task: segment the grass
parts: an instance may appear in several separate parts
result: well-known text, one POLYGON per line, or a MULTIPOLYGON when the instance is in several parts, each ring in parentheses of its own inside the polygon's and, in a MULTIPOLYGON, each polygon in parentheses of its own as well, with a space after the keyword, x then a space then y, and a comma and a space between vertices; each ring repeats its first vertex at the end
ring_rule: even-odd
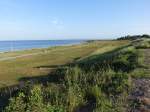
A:
POLYGON ((131 89, 131 76, 136 77, 137 76, 132 74, 142 66, 144 58, 143 55, 139 55, 142 49, 136 49, 133 43, 131 43, 128 41, 94 41, 78 45, 57 47, 44 49, 44 53, 36 55, 19 58, 7 61, 1 61, 2 67, 6 67, 8 71, 2 73, 7 73, 8 77, 10 73, 13 78, 7 77, 6 76, 7 80, 11 81, 10 85, 16 84, 20 81, 27 81, 22 88, 18 88, 17 91, 12 91, 12 96, 9 101, 3 107, 3 112, 19 112, 20 110, 23 112, 28 112, 32 111, 39 112, 89 112, 125 112, 127 108, 128 103, 128 99, 127 99, 131 89), (33 82, 36 80, 38 82, 33 82))
MULTIPOLYGON (((14 96, 10 99, 9 104, 4 110, 7 112, 22 110, 22 112, 34 111, 43 112, 77 112, 79 111, 84 112, 87 110, 93 112, 122 112, 125 110, 125 106, 127 102, 127 96, 130 90, 130 79, 129 72, 135 69, 137 65, 136 52, 134 48, 128 42, 124 41, 96 41, 80 45, 63 48, 59 47, 59 51, 57 48, 52 52, 49 52, 51 55, 47 55, 47 54, 34 56, 29 58, 34 68, 42 68, 42 72, 46 70, 54 64, 53 67, 58 67, 54 73, 54 75, 48 75, 50 76, 45 78, 48 80, 46 84, 39 82, 35 84, 31 82, 15 93, 14 96), (53 55, 54 61, 52 64, 48 63, 49 57, 53 55), (63 63, 56 65, 57 61, 62 62, 59 60, 63 60, 63 63), (57 60, 54 59, 58 56, 62 56, 57 60), (39 60, 41 65, 36 65, 35 63, 39 62, 39 60), (59 66, 64 63, 66 66, 59 66), (63 54, 64 58, 60 53, 63 54), (67 61, 69 64, 66 65, 67 61)), ((31 79, 42 80, 42 76, 32 76, 31 79)), ((13 63, 16 60, 12 60, 13 63)), ((16 61, 21 60, 20 58, 16 61)), ((32 65, 28 65, 29 67, 32 65)))
POLYGON ((150 73, 149 72, 150 66, 149 61, 150 63, 149 56, 150 56, 149 53, 149 48, 150 50, 149 46, 150 44, 150 40, 148 39, 144 39, 137 44, 139 45, 136 44, 134 45, 137 50, 138 54, 138 58, 139 56, 138 61, 138 62, 140 66, 135 69, 131 74, 132 77, 135 78, 150 78, 150 73))
MULTIPOLYGON (((12 92, 14 96, 10 98, 9 102, 4 105, 3 112, 19 112, 20 110, 23 112, 31 112, 29 111, 38 112, 126 112, 130 107, 130 102, 128 101, 128 97, 131 91, 132 87, 132 78, 142 78, 149 77, 149 71, 150 66, 149 64, 150 60, 148 59, 150 55, 148 48, 138 47, 136 41, 132 42, 126 41, 90 41, 90 42, 78 45, 58 47, 45 49, 46 53, 36 55, 22 58, 18 58, 14 60, 8 61, 2 61, 0 64, 7 64, 1 67, 7 67, 9 72, 14 75, 14 82, 27 81, 23 87, 17 89, 17 91, 12 92), (17 78, 16 72, 20 72, 21 76, 17 78), (14 69, 10 72, 11 67, 14 69), (34 82, 35 79, 38 82, 34 82)), ((141 40, 143 41, 138 41, 138 45, 142 45, 148 40, 141 40)), ((136 105, 136 103, 132 103, 132 105, 136 105)))
POLYGON ((92 55, 106 53, 104 52, 110 51, 114 49, 123 45, 127 44, 127 41, 94 41, 94 42, 77 45, 65 46, 48 48, 44 49, 37 49, 21 51, 4 53, 0 54, 0 58, 4 58, 23 55, 34 53, 43 52, 40 54, 31 56, 27 56, 14 59, 10 60, 0 61, 0 68, 1 66, 0 75, 0 83, 4 84, 0 85, 0 86, 4 86, 4 85, 5 84, 9 86, 10 85, 17 84, 22 77, 27 77, 44 76, 49 74, 49 72, 58 67, 67 63, 71 63, 77 60, 82 59, 88 57, 92 55))
POLYGON ((134 46, 138 49, 149 49, 150 47, 150 39, 143 39, 142 42, 136 43, 138 44, 134 46))

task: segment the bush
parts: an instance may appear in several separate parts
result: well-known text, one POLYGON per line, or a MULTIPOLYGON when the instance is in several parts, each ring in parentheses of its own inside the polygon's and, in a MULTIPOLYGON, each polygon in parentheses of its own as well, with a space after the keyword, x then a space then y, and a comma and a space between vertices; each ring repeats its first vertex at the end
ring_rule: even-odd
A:
POLYGON ((109 72, 109 75, 106 75, 105 80, 105 81, 102 85, 102 90, 104 90, 104 92, 110 96, 117 96, 125 91, 127 91, 129 87, 128 76, 127 74, 118 72, 119 73, 115 73, 111 74, 109 72))
POLYGON ((24 101, 24 97, 25 97, 24 93, 18 93, 20 94, 16 97, 10 99, 10 103, 9 104, 4 111, 5 112, 25 112, 26 104, 24 101))
POLYGON ((48 105, 46 111, 47 112, 66 112, 65 108, 62 106, 56 106, 48 105))
POLYGON ((46 112, 45 105, 43 103, 43 98, 41 88, 40 86, 35 86, 31 91, 31 93, 28 97, 27 108, 27 112, 46 112))

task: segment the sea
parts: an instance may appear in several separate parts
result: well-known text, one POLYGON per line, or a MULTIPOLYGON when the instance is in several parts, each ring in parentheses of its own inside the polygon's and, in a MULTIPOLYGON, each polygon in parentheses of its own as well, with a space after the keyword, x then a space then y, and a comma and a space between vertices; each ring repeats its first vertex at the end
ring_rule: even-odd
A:
POLYGON ((54 46, 60 46, 74 44, 79 44, 85 41, 86 40, 18 40, 14 41, 0 41, 0 52, 7 52, 12 51, 25 50, 37 48, 46 48, 54 46))

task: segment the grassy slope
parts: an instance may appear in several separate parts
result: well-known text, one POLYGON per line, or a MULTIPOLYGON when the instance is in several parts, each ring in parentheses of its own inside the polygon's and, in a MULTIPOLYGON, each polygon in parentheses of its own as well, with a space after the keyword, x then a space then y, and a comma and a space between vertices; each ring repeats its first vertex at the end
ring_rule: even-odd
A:
MULTIPOLYGON (((90 43, 90 45, 85 44, 86 48, 82 49, 87 51, 93 47, 93 50, 80 58, 76 56, 73 60, 78 58, 78 61, 68 66, 56 70, 55 75, 50 75, 45 79, 49 79, 48 82, 41 77, 34 76, 31 78, 24 78, 28 80, 31 79, 35 79, 40 82, 35 85, 30 84, 21 89, 19 93, 17 91, 18 96, 13 98, 10 102, 6 110, 10 112, 14 109, 14 111, 22 109, 22 112, 26 110, 30 110, 34 111, 38 110, 45 111, 42 109, 50 110, 52 112, 57 109, 60 112, 73 112, 80 109, 80 112, 87 112, 91 111, 98 112, 104 111, 102 112, 122 112, 127 109, 125 107, 127 103, 127 97, 130 90, 130 71, 134 70, 137 65, 137 57, 136 51, 134 47, 129 45, 129 42, 111 41, 98 41, 95 43, 90 43), (43 82, 47 82, 45 87, 45 85, 43 82), (43 85, 36 85, 42 83, 43 85), (30 107, 27 106, 30 105, 30 107)), ((45 71, 53 64, 43 64, 40 70, 45 71)), ((68 53, 69 57, 70 52, 74 52, 75 50, 65 53, 65 60, 68 53)), ((4 99, 3 101, 7 100, 4 99)), ((53 51, 56 52, 56 50, 53 51)))
POLYGON ((29 109, 38 110, 42 108, 44 110, 43 104, 48 107, 44 108, 47 110, 48 109, 56 110, 55 109, 61 110, 61 109, 65 110, 69 110, 69 112, 73 111, 77 109, 81 110, 81 112, 89 112, 86 110, 97 112, 103 111, 106 112, 116 112, 116 111, 120 112, 126 111, 127 108, 130 110, 130 108, 126 107, 129 103, 130 107, 132 105, 127 99, 130 92, 131 83, 130 74, 132 78, 143 77, 147 77, 149 73, 149 47, 144 44, 143 48, 143 43, 137 47, 134 43, 129 46, 121 46, 124 45, 128 45, 129 43, 125 41, 96 41, 98 42, 85 44, 69 47, 59 47, 52 51, 45 54, 44 53, 41 59, 41 55, 33 56, 37 58, 38 56, 38 61, 36 58, 35 62, 41 61, 40 63, 34 65, 33 60, 31 61, 32 65, 30 68, 35 68, 35 66, 44 66, 39 69, 36 68, 37 73, 49 73, 51 65, 59 65, 72 62, 78 59, 77 63, 73 66, 67 68, 65 72, 58 72, 58 78, 63 75, 64 79, 60 80, 59 84, 55 83, 51 83, 47 86, 39 86, 34 86, 31 90, 32 95, 26 94, 31 91, 24 88, 24 93, 20 93, 20 95, 12 100, 7 110, 12 110, 12 108, 17 109, 19 108, 25 110, 22 108, 29 109), (60 56, 64 55, 63 59, 61 58, 58 59, 59 63, 55 60, 49 62, 46 60, 55 56, 55 58, 60 56), (45 98, 44 100, 42 99, 35 101, 36 95, 39 98, 45 98), (45 99, 52 105, 45 104, 45 99), (44 55, 48 56, 49 53, 49 58, 44 58, 43 60, 44 55), (146 70, 148 74, 146 75, 142 70, 146 70), (35 103, 40 105, 35 109, 35 103), (26 103, 23 99, 27 99, 30 98, 26 103), (28 108, 28 104, 32 104, 29 106, 32 108, 28 108), (84 54, 82 54, 86 51, 84 50, 88 51, 84 54))
POLYGON ((139 54, 139 61, 138 59, 140 66, 138 68, 133 71, 132 76, 135 78, 149 78, 150 76, 150 72, 149 74, 150 70, 149 72, 150 66, 150 62, 149 64, 150 60, 149 58, 150 56, 150 47, 149 49, 150 44, 147 44, 147 42, 150 42, 150 40, 148 39, 144 39, 141 43, 140 41, 138 46, 135 45, 139 54))
POLYGON ((55 47, 44 49, 38 49, 34 50, 22 51, 17 52, 0 54, 0 58, 12 57, 13 56, 18 56, 26 54, 41 52, 43 52, 43 54, 34 55, 32 56, 28 56, 11 60, 5 61, 0 61, 0 83, 6 84, 9 85, 16 84, 20 78, 24 77, 28 77, 37 76, 46 75, 50 72, 52 68, 50 66, 58 65, 62 65, 68 63, 70 63, 76 60, 81 58, 81 59, 94 54, 100 54, 105 52, 110 51, 116 48, 126 44, 129 43, 126 41, 95 41, 97 42, 86 43, 78 45, 67 46, 55 47), (40 66, 49 66, 48 68, 44 69, 39 69, 38 67, 40 66))

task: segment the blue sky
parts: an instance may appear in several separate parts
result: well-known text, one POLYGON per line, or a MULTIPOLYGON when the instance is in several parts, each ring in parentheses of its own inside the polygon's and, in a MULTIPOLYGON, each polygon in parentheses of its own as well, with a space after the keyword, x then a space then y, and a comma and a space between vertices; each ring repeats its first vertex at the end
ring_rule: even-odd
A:
POLYGON ((89 39, 89 38, 93 39, 97 38, 98 39, 114 38, 116 37, 131 34, 129 35, 138 34, 150 34, 150 0, 0 0, 0 40, 23 40, 28 39, 26 40, 53 39, 89 39))

